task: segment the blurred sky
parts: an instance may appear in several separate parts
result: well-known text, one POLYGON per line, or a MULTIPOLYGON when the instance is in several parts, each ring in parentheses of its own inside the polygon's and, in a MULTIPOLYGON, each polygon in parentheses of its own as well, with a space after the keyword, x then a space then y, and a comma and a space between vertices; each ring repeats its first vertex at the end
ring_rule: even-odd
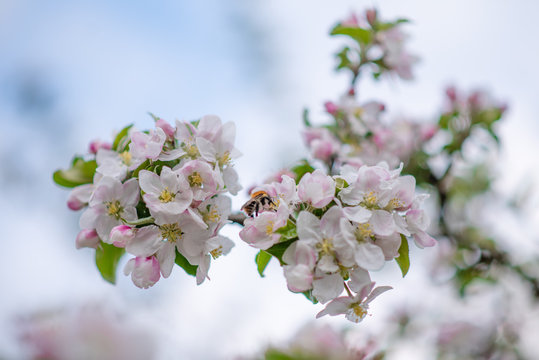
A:
MULTIPOLYGON (((93 263, 93 251, 74 249, 79 214, 70 212, 65 204, 68 192, 52 184, 51 175, 55 169, 67 166, 73 154, 86 152, 88 142, 97 138, 110 139, 113 132, 132 122, 141 130, 153 125, 148 110, 168 120, 192 120, 208 113, 237 124, 237 147, 245 154, 235 164, 245 188, 306 154, 299 137, 302 108, 309 107, 314 121, 324 121, 322 102, 339 98, 349 78, 334 73, 334 52, 343 44, 342 39, 329 39, 329 28, 352 11, 378 5, 382 18, 407 17, 413 22, 405 27, 411 37, 409 48, 423 59, 416 69, 416 82, 389 81, 378 85, 367 80, 359 86, 362 100, 379 99, 387 104, 390 116, 405 116, 430 121, 442 105, 443 88, 450 83, 465 88, 487 88, 495 97, 507 100, 510 110, 501 127, 503 146, 499 190, 511 194, 526 182, 535 183, 539 175, 537 158, 539 59, 538 3, 484 0, 443 2, 386 0, 378 1, 209 1, 61 1, 0 0, 0 142, 0 207, 2 295, 0 299, 0 353, 15 357, 18 351, 11 326, 14 316, 46 307, 57 307, 89 301, 106 303, 140 317, 161 338, 160 358, 203 358, 252 352, 270 341, 283 341, 321 309, 288 292, 280 268, 272 262, 264 279, 259 279, 252 259, 257 252, 239 241, 234 225, 226 231, 238 244, 230 255, 213 262, 210 271, 211 280, 199 287, 177 267, 169 278, 146 291, 136 288, 121 273, 116 288, 101 280, 93 263)), ((421 277, 412 264, 410 275, 401 281, 396 266, 386 266, 379 277, 396 288, 390 296, 414 297, 406 287, 421 277)), ((373 307, 373 315, 362 326, 371 326, 384 303, 383 297, 373 307)), ((244 192, 233 201, 237 209, 246 198, 244 192)), ((331 319, 334 323, 345 325, 345 319, 331 319)))

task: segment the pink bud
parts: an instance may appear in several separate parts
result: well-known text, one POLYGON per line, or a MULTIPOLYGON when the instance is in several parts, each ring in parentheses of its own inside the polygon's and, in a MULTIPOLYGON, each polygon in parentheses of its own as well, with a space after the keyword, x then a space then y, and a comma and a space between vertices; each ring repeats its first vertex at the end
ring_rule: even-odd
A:
POLYGON ((377 17, 377 13, 376 9, 367 9, 365 15, 366 13, 366 18, 369 24, 373 27, 376 22, 377 17))
POLYGON ((450 86, 446 88, 446 94, 451 102, 453 103, 456 102, 457 98, 456 88, 454 86, 450 86))
POLYGON ((158 262, 155 256, 149 257, 138 257, 130 259, 126 265, 124 269, 124 274, 127 275, 131 274, 132 281, 137 287, 146 289, 154 285, 160 278, 160 267, 158 262))
POLYGON ((158 127, 162 129, 169 138, 173 138, 175 133, 175 129, 167 122, 164 120, 160 118, 156 121, 156 127, 158 127))
POLYGON ((127 242, 134 238, 134 233, 133 229, 129 226, 125 225, 120 225, 113 228, 110 233, 110 240, 113 245, 120 248, 124 248, 126 246, 127 242))
POLYGON ((112 148, 112 144, 107 142, 103 142, 99 140, 94 140, 90 142, 89 147, 89 152, 93 154, 96 154, 99 149, 104 149, 109 150, 112 148))
POLYGON ((79 232, 79 233, 76 238, 76 248, 78 249, 86 247, 96 249, 99 244, 100 240, 95 229, 84 229, 79 232))
POLYGON ((348 18, 342 21, 340 25, 344 27, 357 27, 359 26, 359 22, 356 14, 351 14, 348 18))
POLYGON ((334 103, 330 101, 326 101, 324 105, 327 112, 332 115, 335 117, 338 111, 338 106, 334 103))

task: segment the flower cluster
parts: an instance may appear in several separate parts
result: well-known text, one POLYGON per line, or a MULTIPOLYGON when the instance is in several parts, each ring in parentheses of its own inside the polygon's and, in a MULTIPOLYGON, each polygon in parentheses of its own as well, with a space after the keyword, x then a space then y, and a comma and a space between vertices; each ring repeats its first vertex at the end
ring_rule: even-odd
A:
POLYGON ((246 219, 244 229, 239 233, 242 240, 254 247, 278 257, 283 265, 284 274, 290 291, 303 293, 322 303, 332 302, 319 315, 344 313, 350 321, 360 322, 367 313, 368 303, 378 295, 390 288, 385 286, 373 289, 368 270, 380 270, 386 262, 398 258, 402 269, 407 260, 407 237, 412 237, 419 248, 434 246, 436 241, 426 233, 430 221, 420 206, 425 196, 415 194, 415 179, 411 176, 400 176, 402 167, 391 171, 386 163, 373 166, 344 166, 340 174, 333 176, 327 175, 320 169, 305 173, 297 183, 287 175, 282 175, 280 182, 274 182, 257 187, 253 191, 265 191, 278 204, 276 209, 265 209, 256 217, 246 219), (349 295, 345 298, 338 297, 346 290, 349 295), (279 258, 278 248, 283 256, 279 258))
POLYGON ((142 288, 147 288, 155 284, 160 278, 169 276, 175 263, 183 267, 189 273, 196 273, 197 283, 202 283, 207 276, 211 259, 229 252, 233 245, 231 240, 219 234, 219 230, 227 223, 231 208, 231 200, 226 193, 235 195, 241 188, 231 161, 241 155, 234 146, 235 128, 233 123, 222 124, 217 116, 206 116, 195 122, 176 122, 175 128, 160 118, 156 118, 156 127, 149 131, 140 131, 127 127, 116 138, 113 144, 94 142, 90 145, 91 154, 95 154, 95 173, 91 183, 75 187, 69 196, 68 205, 71 210, 85 209, 80 219, 81 231, 77 237, 77 248, 89 247, 112 252, 111 246, 118 249, 123 249, 132 256, 124 268, 124 274, 130 275, 135 285, 142 288))

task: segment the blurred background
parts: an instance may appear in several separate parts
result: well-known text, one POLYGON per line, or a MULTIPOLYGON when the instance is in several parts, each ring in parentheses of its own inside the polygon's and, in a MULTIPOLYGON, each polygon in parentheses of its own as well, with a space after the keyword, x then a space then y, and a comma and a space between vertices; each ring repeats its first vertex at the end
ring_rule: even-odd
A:
MULTIPOLYGON (((137 289, 122 273, 115 287, 102 280, 94 264, 93 250, 75 250, 79 213, 70 212, 65 204, 68 192, 52 183, 52 171, 67 167, 74 153, 84 154, 91 139, 109 140, 114 132, 133 122, 140 130, 153 126, 148 110, 169 121, 194 119, 212 113, 237 125, 236 147, 245 154, 235 164, 245 189, 307 154, 300 137, 302 109, 309 107, 313 121, 324 121, 323 101, 335 99, 345 91, 349 77, 334 73, 334 53, 342 43, 327 36, 333 24, 353 12, 376 6, 385 20, 403 16, 413 21, 405 27, 411 38, 409 49, 421 57, 412 82, 393 80, 376 83, 366 80, 360 86, 360 99, 386 102, 388 118, 404 116, 431 122, 441 108, 445 85, 487 89, 510 106, 500 128, 502 147, 495 189, 510 195, 524 187, 538 184, 539 162, 537 158, 539 59, 539 24, 536 20, 539 4, 524 1, 516 5, 499 0, 437 2, 415 1, 290 1, 253 2, 248 0, 183 2, 101 1, 62 1, 0 0, 0 119, 3 129, 0 136, 0 207, 2 295, 0 299, 0 358, 23 359, 26 353, 18 341, 15 324, 23 316, 48 309, 56 310, 90 304, 111 308, 133 319, 129 325, 153 334, 157 359, 199 359, 250 356, 270 343, 284 342, 323 308, 287 291, 281 268, 273 261, 260 280, 253 260, 257 251, 240 242, 236 225, 224 230, 237 243, 231 254, 211 263, 210 280, 199 286, 178 267, 169 278, 146 290, 137 289)), ((374 280, 396 288, 373 303, 371 316, 358 326, 338 317, 317 321, 376 332, 379 319, 393 315, 395 307, 413 304, 414 298, 437 304, 437 311, 443 313, 443 289, 436 295, 422 266, 436 250, 412 251, 410 272, 404 280, 395 264, 385 267, 374 280)), ((537 251, 538 238, 532 232, 539 219, 535 194, 525 223, 508 223, 509 230, 529 237, 530 249, 537 251)), ((527 314, 530 339, 539 336, 539 313, 535 310, 527 314)), ((233 201, 237 210, 248 196, 244 191, 233 201)), ((538 344, 524 343, 525 354, 533 354, 538 344)), ((414 355, 428 359, 431 354, 426 350, 414 355)), ((466 308, 474 313, 482 307, 466 308)))

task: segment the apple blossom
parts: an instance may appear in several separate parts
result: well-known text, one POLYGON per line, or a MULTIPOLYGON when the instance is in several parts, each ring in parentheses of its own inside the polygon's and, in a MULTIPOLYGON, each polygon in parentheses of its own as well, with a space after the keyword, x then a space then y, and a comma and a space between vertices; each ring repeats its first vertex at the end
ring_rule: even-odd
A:
POLYGON ((159 280, 160 276, 160 269, 159 264, 155 256, 147 257, 143 257, 137 256, 137 257, 130 259, 127 263, 124 269, 124 275, 130 275, 133 282, 137 287, 141 288, 146 289, 152 286, 159 280))
POLYGON ((308 173, 303 176, 298 184, 297 190, 299 199, 303 202, 307 202, 315 208, 322 208, 326 206, 334 199, 335 191, 335 181, 321 170, 317 169, 312 173, 308 173))

